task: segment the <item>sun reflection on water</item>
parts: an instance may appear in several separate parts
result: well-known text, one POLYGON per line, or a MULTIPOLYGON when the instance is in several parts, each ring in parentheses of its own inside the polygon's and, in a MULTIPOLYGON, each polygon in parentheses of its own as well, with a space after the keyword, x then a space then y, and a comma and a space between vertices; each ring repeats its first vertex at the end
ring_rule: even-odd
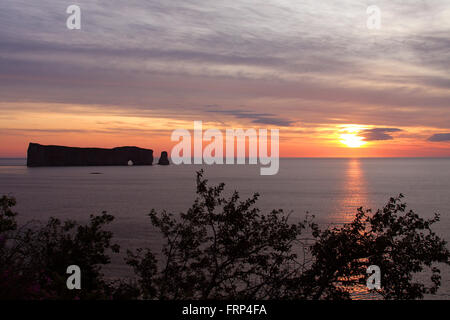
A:
MULTIPOLYGON (((342 196, 337 207, 341 210, 336 217, 337 223, 347 223, 352 221, 358 208, 363 207, 367 208, 369 199, 368 200, 367 184, 362 165, 362 159, 354 158, 348 160, 345 172, 345 177, 342 189, 342 196)), ((366 286, 358 284, 346 289, 350 292, 352 299, 357 300, 374 300, 382 298, 375 293, 369 292, 366 286)), ((365 274, 360 276, 365 277, 365 274)))
POLYGON ((346 223, 351 221, 355 215, 357 208, 362 206, 365 207, 368 203, 367 191, 366 187, 367 185, 362 166, 362 160, 357 158, 353 158, 347 160, 347 166, 344 173, 344 177, 341 189, 341 195, 336 206, 339 210, 334 218, 336 223, 346 223))

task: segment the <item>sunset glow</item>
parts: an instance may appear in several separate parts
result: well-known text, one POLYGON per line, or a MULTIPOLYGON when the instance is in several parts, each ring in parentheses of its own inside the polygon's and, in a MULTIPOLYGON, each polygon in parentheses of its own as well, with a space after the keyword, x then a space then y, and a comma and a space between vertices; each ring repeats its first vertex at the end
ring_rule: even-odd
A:
POLYGON ((362 146, 367 143, 364 140, 363 142, 363 138, 358 136, 355 134, 341 134, 340 138, 341 138, 340 142, 351 148, 357 148, 362 146))
POLYGON ((78 3, 89 18, 78 31, 65 28, 65 5, 51 0, 44 0, 26 7, 22 2, 1 2, 5 28, 1 31, 2 47, 0 54, 0 157, 25 157, 29 142, 90 147, 110 147, 124 145, 135 145, 160 151, 171 149, 170 134, 175 129, 191 129, 193 121, 203 121, 205 127, 221 130, 228 128, 280 129, 280 157, 450 157, 450 90, 448 34, 450 27, 448 3, 441 1, 425 7, 418 1, 398 2, 382 1, 383 21, 381 30, 368 30, 366 8, 357 1, 349 1, 344 10, 341 3, 333 1, 294 2, 266 1, 250 6, 245 1, 196 3, 177 1, 172 5, 157 5, 151 1, 140 6, 112 0, 114 4, 82 0, 78 3), (182 12, 190 12, 195 19, 184 17, 182 12), (39 28, 31 18, 39 17, 39 28), (104 9, 108 6, 127 9, 104 9))

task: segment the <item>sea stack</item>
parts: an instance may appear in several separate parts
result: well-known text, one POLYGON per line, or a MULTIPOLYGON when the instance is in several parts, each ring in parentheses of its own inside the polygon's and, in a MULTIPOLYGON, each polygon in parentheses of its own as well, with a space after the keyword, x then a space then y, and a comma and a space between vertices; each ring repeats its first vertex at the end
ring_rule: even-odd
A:
POLYGON ((162 151, 161 154, 160 159, 159 157, 158 165, 169 165, 170 163, 168 159, 168 155, 166 151, 162 151))
POLYGON ((27 167, 57 166, 126 166, 130 164, 135 165, 152 165, 153 161, 153 150, 134 147, 119 147, 111 149, 95 148, 82 148, 59 146, 46 146, 34 143, 30 143, 28 148, 27 157, 27 167))

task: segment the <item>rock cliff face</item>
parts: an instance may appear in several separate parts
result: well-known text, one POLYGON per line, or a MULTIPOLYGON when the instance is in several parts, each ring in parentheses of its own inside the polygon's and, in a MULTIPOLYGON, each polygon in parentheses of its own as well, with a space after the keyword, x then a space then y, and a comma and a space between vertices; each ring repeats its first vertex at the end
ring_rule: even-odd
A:
POLYGON ((136 147, 119 147, 111 149, 93 148, 82 148, 59 146, 46 146, 34 143, 30 143, 28 148, 27 157, 27 166, 31 167, 50 166, 126 166, 131 159, 133 165, 152 165, 153 161, 153 150, 149 149, 144 149, 136 147))
POLYGON ((168 155, 166 151, 162 151, 161 154, 161 156, 158 161, 158 165, 168 165, 170 164, 168 159, 168 155))

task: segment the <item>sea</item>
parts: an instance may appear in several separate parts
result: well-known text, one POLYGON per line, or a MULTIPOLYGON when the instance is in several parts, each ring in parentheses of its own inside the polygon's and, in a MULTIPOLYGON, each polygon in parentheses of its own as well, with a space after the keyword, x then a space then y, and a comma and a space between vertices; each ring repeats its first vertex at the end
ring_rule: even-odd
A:
MULTIPOLYGON (((230 194, 237 189, 243 199, 257 192, 261 195, 257 205, 264 213, 276 209, 282 209, 289 214, 293 223, 303 220, 306 214, 315 216, 315 221, 323 228, 346 223, 352 220, 358 207, 377 209, 387 203, 388 199, 402 193, 409 208, 425 218, 430 218, 439 212, 441 220, 433 226, 438 235, 450 242, 450 158, 281 158, 279 173, 272 176, 261 176, 259 165, 195 165, 92 167, 52 167, 26 168, 26 159, 0 159, 0 195, 14 196, 17 200, 18 219, 21 224, 31 220, 44 222, 50 217, 86 222, 91 214, 99 214, 104 210, 117 218, 108 228, 114 232, 114 239, 124 250, 148 247, 159 253, 164 242, 161 236, 151 225, 148 214, 152 209, 169 211, 178 214, 187 210, 195 198, 195 177, 198 170, 203 169, 210 184, 226 183, 225 193, 230 194)), ((119 255, 112 258, 112 263, 104 272, 109 277, 129 277, 132 270, 123 262, 123 256, 119 255)), ((436 296, 426 296, 427 299, 450 299, 450 268, 442 265, 442 285, 436 296)))

